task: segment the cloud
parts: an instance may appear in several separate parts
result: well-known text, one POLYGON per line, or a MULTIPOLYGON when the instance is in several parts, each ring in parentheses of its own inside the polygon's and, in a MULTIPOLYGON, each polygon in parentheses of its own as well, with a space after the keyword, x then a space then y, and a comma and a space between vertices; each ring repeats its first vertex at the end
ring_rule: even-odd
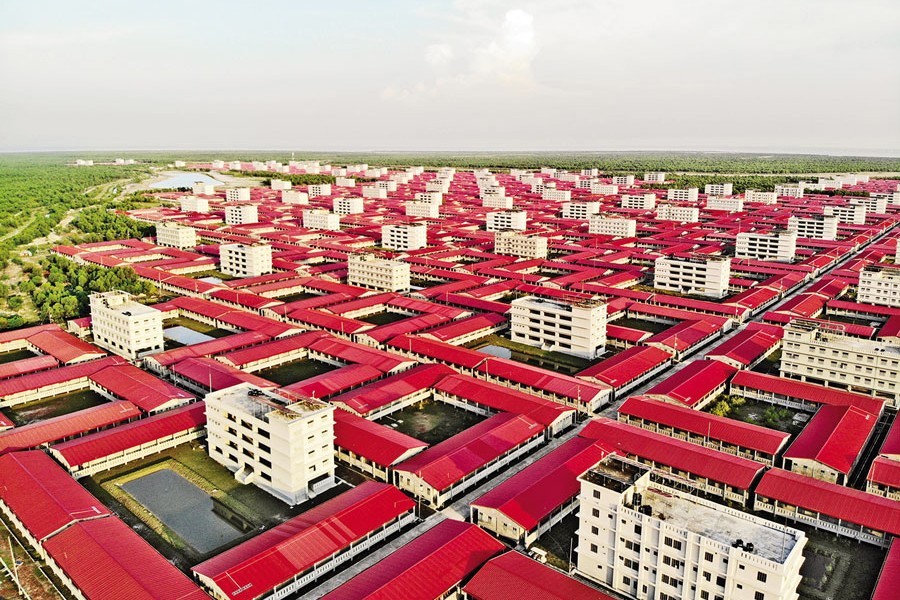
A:
POLYGON ((448 44, 432 44, 427 47, 425 53, 425 60, 429 65, 436 66, 444 65, 450 63, 454 57, 453 47, 448 44))
POLYGON ((63 32, 13 32, 0 35, 0 46, 24 49, 47 48, 88 44, 103 44, 118 40, 134 32, 134 28, 113 28, 63 32))
POLYGON ((493 40, 486 47, 476 48, 473 64, 474 73, 483 76, 495 77, 511 82, 529 83, 533 81, 532 64, 538 52, 538 48, 535 40, 534 19, 532 15, 520 9, 515 9, 506 12, 501 28, 502 35, 499 40, 493 40))

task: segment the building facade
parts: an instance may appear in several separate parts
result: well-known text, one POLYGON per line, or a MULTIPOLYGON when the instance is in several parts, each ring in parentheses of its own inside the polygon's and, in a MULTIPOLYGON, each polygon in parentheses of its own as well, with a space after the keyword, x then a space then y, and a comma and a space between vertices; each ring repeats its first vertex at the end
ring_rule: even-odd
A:
POLYGON ((512 231, 496 231, 494 238, 494 252, 498 254, 510 255, 525 258, 546 258, 548 254, 548 241, 546 237, 540 236, 530 236, 516 233, 512 231))
POLYGON ((567 301, 531 296, 526 296, 511 301, 511 339, 515 342, 537 347, 549 351, 556 351, 589 359, 595 358, 604 352, 606 341, 606 328, 607 318, 606 305, 598 300, 577 300, 567 301))
POLYGON ((786 262, 791 262, 796 254, 797 233, 793 231, 776 231, 769 233, 743 232, 737 234, 736 238, 735 257, 739 258, 786 262))
POLYGON ((129 360, 136 360, 145 356, 163 351, 164 347, 162 312, 152 307, 143 305, 135 301, 131 295, 121 290, 90 294, 91 328, 95 344, 129 360))
POLYGON ((310 229, 316 229, 340 231, 340 215, 324 209, 305 209, 303 212, 303 227, 310 229))
POLYGON ((230 470, 238 481, 244 484, 253 484, 290 505, 299 504, 334 485, 334 407, 322 401, 289 398, 246 382, 206 395, 208 445, 210 457, 230 470))
POLYGON ((248 201, 251 199, 250 194, 250 189, 245 187, 239 188, 229 188, 225 190, 225 197, 226 201, 248 201))
POLYGON ((239 205, 231 205, 225 207, 225 223, 231 225, 253 224, 258 222, 258 209, 256 205, 250 204, 243 204, 239 205))
POLYGON ((600 210, 600 203, 597 201, 586 201, 582 202, 567 202, 562 204, 562 218, 586 220, 593 215, 598 214, 600 210))
POLYGON ((237 277, 254 277, 272 272, 272 246, 264 244, 251 244, 235 243, 220 245, 220 268, 223 273, 237 277))
POLYGON ((887 264, 877 264, 864 267, 859 276, 858 291, 857 298, 859 302, 884 306, 900 308, 900 264, 891 265, 887 264))
POLYGON ((654 264, 654 286, 660 289, 687 294, 695 294, 717 298, 723 298, 728 292, 731 268, 731 259, 727 257, 703 255, 692 255, 683 257, 658 257, 654 264))
POLYGON ((699 196, 699 189, 695 188, 679 189, 671 188, 667 190, 667 200, 674 201, 697 201, 699 196))
POLYGON ((653 210, 656 206, 657 197, 653 194, 646 194, 634 195, 626 194, 621 196, 620 203, 621 208, 627 209, 653 210))
POLYGON ((333 200, 333 212, 340 215, 357 214, 362 214, 364 211, 364 200, 360 197, 338 197, 333 200))
POLYGON ((682 206, 665 204, 657 206, 657 211, 656 218, 660 220, 668 220, 680 222, 699 222, 699 208, 695 206, 682 206))
POLYGON ((404 203, 405 216, 435 219, 440 218, 440 205, 441 204, 415 200, 417 201, 408 201, 404 203))
POLYGON ((406 251, 420 249, 427 246, 427 226, 423 223, 417 224, 406 224, 384 225, 381 229, 381 243, 382 247, 400 251, 406 251))
POLYGON ((200 198, 193 195, 183 196, 180 199, 180 208, 181 212, 188 212, 209 213, 209 202, 207 198, 200 198))
POLYGON ((411 285, 410 280, 410 264, 401 261, 379 258, 372 254, 355 254, 348 257, 348 284, 388 291, 408 291, 411 285))
POLYGON ((522 210, 506 210, 508 211, 491 212, 487 213, 487 231, 516 230, 525 230, 527 226, 527 213, 522 210))
POLYGON ((633 219, 610 217, 599 215, 592 215, 589 221, 589 233, 593 234, 608 235, 620 237, 635 237, 637 221, 633 219))
POLYGON ((156 229, 156 243, 161 246, 172 247, 182 249, 194 248, 197 244, 197 239, 196 230, 192 227, 184 226, 169 222, 157 224, 156 229))
POLYGON ((788 220, 788 230, 796 232, 799 238, 819 239, 828 240, 835 240, 837 237, 839 218, 835 216, 815 215, 817 216, 803 217, 791 216, 788 220))

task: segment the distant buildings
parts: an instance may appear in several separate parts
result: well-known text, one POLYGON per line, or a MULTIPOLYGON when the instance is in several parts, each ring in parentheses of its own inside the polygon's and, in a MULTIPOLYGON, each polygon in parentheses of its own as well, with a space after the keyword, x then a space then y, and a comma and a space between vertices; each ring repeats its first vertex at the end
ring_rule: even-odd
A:
POLYGON ((392 250, 405 251, 420 249, 427 246, 427 226, 422 222, 421 224, 406 224, 384 225, 381 230, 381 245, 392 250))
POLYGON ((172 223, 161 223, 156 225, 156 241, 158 245, 183 249, 194 248, 197 244, 197 238, 196 231, 193 227, 189 227, 172 223))
POLYGON ((410 280, 410 264, 395 260, 380 258, 372 254, 351 254, 348 259, 348 283, 374 289, 389 291, 408 291, 411 285, 410 280))
POLYGON ((241 204, 239 205, 230 205, 225 207, 225 223, 231 225, 253 224, 259 221, 257 205, 251 204, 241 204))
POLYGON ((589 233, 622 237, 635 237, 637 229, 637 221, 633 219, 611 217, 607 217, 600 215, 591 215, 589 222, 589 233))
POLYGON ((686 201, 697 202, 699 192, 698 188, 693 188, 681 189, 671 188, 667 190, 667 200, 674 201, 686 201))
POLYGON ((248 201, 251 199, 250 192, 250 188, 244 187, 238 188, 230 188, 226 189, 225 196, 226 201, 232 202, 241 201, 248 201))
POLYGON ((525 230, 527 226, 527 212, 520 210, 506 210, 508 211, 490 212, 487 215, 487 231, 497 231, 514 229, 515 230, 525 230))
POLYGON ((788 221, 788 230, 796 232, 799 238, 805 238, 829 240, 835 240, 837 237, 837 232, 839 220, 836 216, 823 216, 819 215, 807 217, 800 217, 792 215, 788 221))
POLYGON ((255 485, 290 505, 296 505, 330 488, 335 484, 333 447, 334 433, 333 406, 316 400, 286 397, 247 383, 206 394, 208 445, 210 457, 230 470, 240 483, 255 485))
POLYGON ((733 193, 733 184, 729 183, 720 183, 716 184, 706 184, 704 188, 704 192, 706 195, 723 196, 731 196, 733 193))
POLYGON ((529 236, 516 233, 512 231, 497 231, 494 236, 494 252, 498 254, 509 255, 525 258, 546 258, 548 253, 548 241, 546 237, 540 236, 529 236))
POLYGON ((340 231, 340 215, 324 209, 305 209, 303 212, 303 227, 310 229, 316 229, 340 231))
POLYGON ((743 232, 737 233, 735 254, 736 258, 740 258, 786 262, 791 262, 796 255, 797 235, 796 231, 782 231, 767 233, 743 232))
POLYGON ((657 197, 653 194, 647 194, 635 195, 625 194, 621 196, 620 203, 621 208, 626 209, 634 209, 651 210, 655 208, 657 197))
POLYGON ((864 267, 860 272, 859 277, 857 298, 859 302, 890 307, 900 307, 900 265, 878 264, 864 267))
POLYGON ((162 314, 158 309, 137 303, 130 294, 120 291, 90 294, 91 329, 95 344, 130 360, 136 360, 150 354, 161 352, 164 348, 162 314))
POLYGON ((664 204, 657 206, 656 218, 660 220, 668 220, 681 222, 685 223, 690 222, 699 222, 699 208, 695 206, 683 206, 664 204))
POLYGON ((192 195, 190 196, 182 196, 180 199, 180 210, 183 212, 188 212, 209 213, 209 202, 207 198, 201 198, 192 195))

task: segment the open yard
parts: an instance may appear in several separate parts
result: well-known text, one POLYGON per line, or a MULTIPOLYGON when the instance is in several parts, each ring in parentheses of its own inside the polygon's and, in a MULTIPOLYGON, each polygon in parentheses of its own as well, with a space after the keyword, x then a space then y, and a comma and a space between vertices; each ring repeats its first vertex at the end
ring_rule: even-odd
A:
POLYGON ((384 325, 396 322, 410 318, 409 315, 402 314, 394 312, 383 311, 363 317, 359 318, 359 320, 375 325, 384 325))
POLYGON ((378 422, 393 428, 400 432, 430 444, 439 443, 484 420, 484 417, 445 403, 428 400, 408 407, 382 418, 378 422))
POLYGON ((884 549, 838 537, 828 533, 802 527, 809 539, 803 553, 805 558, 801 571, 803 578, 798 589, 801 600, 866 600, 870 598, 886 553, 884 549))
POLYGON ((180 326, 214 338, 219 338, 234 334, 234 332, 228 330, 215 327, 215 326, 192 319, 184 317, 177 318, 164 321, 164 329, 180 326))
POLYGON ((279 385, 284 386, 308 379, 314 376, 329 372, 337 368, 336 366, 326 363, 307 359, 302 359, 260 371, 255 374, 269 380, 279 385))
POLYGON ((83 390, 83 391, 66 394, 19 405, 5 410, 6 413, 16 426, 21 426, 93 407, 108 402, 106 398, 91 390, 83 390))
POLYGON ((577 543, 575 537, 578 527, 579 520, 576 512, 569 515, 546 532, 535 542, 534 546, 547 552, 547 563, 557 568, 568 571, 570 566, 570 552, 574 560, 574 549, 577 543))
POLYGON ((589 365, 590 361, 580 357, 553 351, 545 351, 538 348, 515 342, 505 337, 497 335, 489 335, 466 346, 484 353, 524 363, 567 374, 571 374, 584 369, 589 365))
POLYGON ((730 396, 723 394, 705 406, 704 411, 749 423, 785 432, 794 435, 799 433, 808 420, 810 415, 805 412, 737 396, 730 396))
POLYGON ((652 334, 659 333, 668 329, 673 326, 671 324, 642 319, 630 318, 620 318, 610 322, 610 324, 648 332, 652 334))
POLYGON ((16 350, 0 353, 0 364, 4 364, 33 357, 38 355, 26 349, 19 349, 21 350, 16 350))

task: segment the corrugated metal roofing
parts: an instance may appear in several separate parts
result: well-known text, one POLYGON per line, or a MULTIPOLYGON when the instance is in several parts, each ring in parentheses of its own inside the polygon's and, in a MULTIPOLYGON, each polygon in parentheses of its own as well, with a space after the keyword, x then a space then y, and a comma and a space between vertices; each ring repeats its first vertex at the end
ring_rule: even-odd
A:
POLYGON ((878 579, 871 600, 896 600, 897 592, 900 588, 900 542, 895 538, 892 542, 886 558, 880 571, 878 579))
POLYGON ((54 445, 51 449, 71 467, 77 467, 110 455, 120 453, 155 440, 182 432, 203 427, 206 422, 205 405, 202 401, 185 406, 180 407, 145 418, 54 445))
POLYGON ((433 600, 442 596, 465 580, 489 559, 504 550, 505 546, 475 525, 449 519, 443 521, 428 531, 338 587, 330 593, 323 596, 323 600, 433 600))
POLYGON ((336 410, 334 414, 334 425, 335 445, 350 451, 365 459, 383 467, 388 467, 407 457, 411 453, 427 448, 428 444, 392 429, 343 410, 336 410))
POLYGON ((264 378, 245 372, 215 359, 204 357, 189 358, 171 366, 171 372, 208 390, 221 390, 242 383, 250 383, 259 387, 266 388, 280 387, 278 385, 264 378))
POLYGON ((46 355, 40 355, 3 364, 0 364, 0 380, 7 379, 36 372, 42 371, 56 367, 60 364, 54 356, 46 355))
POLYGON ((820 408, 784 454, 784 458, 797 458, 814 460, 845 474, 849 474, 877 424, 879 418, 859 408, 852 406, 825 405, 820 408))
POLYGON ((342 550, 415 507, 415 503, 395 487, 387 484, 368 481, 328 501, 194 567, 193 571, 213 580, 227 598, 242 598, 241 592, 250 590, 250 597, 257 598, 314 566, 319 562, 342 550))
POLYGON ((678 371, 647 391, 646 396, 665 396, 686 406, 692 407, 704 400, 719 387, 727 383, 728 379, 739 371, 735 368, 722 362, 714 360, 694 360, 678 371))
POLYGON ((357 386, 372 382, 383 376, 382 372, 376 368, 365 364, 351 364, 283 387, 307 397, 323 399, 348 390, 357 386))
POLYGON ((622 387, 648 372, 670 361, 672 357, 669 353, 657 348, 649 346, 635 346, 618 353, 613 356, 587 368, 576 374, 577 377, 590 378, 596 379, 615 388, 622 387))
POLYGON ((121 399, 127 400, 146 412, 150 412, 184 403, 194 399, 193 395, 130 364, 124 364, 110 367, 89 375, 89 379, 121 399))
POLYGON ((52 356, 64 364, 76 361, 81 361, 104 356, 108 353, 70 334, 60 330, 49 330, 40 332, 27 338, 28 342, 43 352, 52 356))
POLYGON ((355 389, 332 398, 330 402, 343 405, 360 415, 364 415, 401 400, 410 395, 432 387, 442 378, 454 372, 451 368, 437 364, 424 364, 380 380, 363 387, 355 389))
POLYGON ((510 551, 488 561, 462 589, 471 600, 614 600, 606 594, 549 566, 540 563, 516 551, 510 551))
POLYGON ((850 392, 831 387, 825 387, 814 384, 746 370, 741 370, 734 377, 731 383, 732 387, 737 386, 758 390, 817 404, 848 405, 856 406, 872 414, 880 415, 883 409, 885 401, 874 397, 850 392))

